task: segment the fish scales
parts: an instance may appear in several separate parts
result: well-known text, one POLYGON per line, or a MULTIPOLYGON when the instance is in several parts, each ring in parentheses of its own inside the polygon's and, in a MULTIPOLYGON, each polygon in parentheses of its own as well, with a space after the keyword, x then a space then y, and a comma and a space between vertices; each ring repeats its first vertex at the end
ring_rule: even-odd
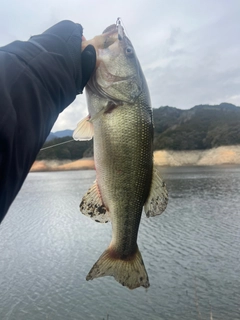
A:
POLYGON ((151 104, 147 84, 134 50, 132 45, 118 23, 118 28, 114 25, 107 28, 104 34, 94 38, 90 43, 94 45, 97 53, 97 60, 96 69, 86 87, 89 115, 79 123, 73 135, 75 140, 90 140, 94 134, 94 156, 96 171, 96 181, 83 198, 80 207, 82 213, 101 223, 111 221, 112 227, 112 239, 110 244, 94 265, 87 276, 87 280, 105 276, 112 276, 123 285, 131 289, 142 286, 146 288, 149 287, 149 280, 137 242, 138 231, 143 208, 148 218, 162 213, 167 206, 168 196, 165 184, 160 177, 158 170, 153 164, 153 124, 151 104), (120 37, 116 29, 120 30, 120 37))
POLYGON ((152 169, 150 165, 152 161, 152 143, 147 143, 152 135, 151 115, 141 111, 138 104, 135 106, 123 105, 113 113, 108 113, 104 119, 99 119, 94 128, 95 136, 94 150, 95 158, 97 179, 103 202, 110 213, 114 239, 114 244, 120 256, 125 255, 136 250, 137 233, 142 210, 144 204, 148 195, 151 182, 152 169), (107 125, 107 130, 104 130, 105 125, 107 125), (99 152, 106 149, 106 152, 99 152), (124 251, 120 249, 126 247, 124 251))

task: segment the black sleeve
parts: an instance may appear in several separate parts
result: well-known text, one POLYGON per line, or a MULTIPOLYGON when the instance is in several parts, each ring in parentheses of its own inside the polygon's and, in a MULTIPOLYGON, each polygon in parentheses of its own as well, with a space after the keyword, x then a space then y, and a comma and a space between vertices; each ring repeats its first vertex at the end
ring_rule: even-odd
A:
POLYGON ((82 26, 69 21, 63 21, 49 29, 39 36, 35 36, 26 42, 16 41, 0 49, 0 223, 21 187, 40 149, 45 141, 60 112, 69 105, 82 90, 81 49, 82 26))

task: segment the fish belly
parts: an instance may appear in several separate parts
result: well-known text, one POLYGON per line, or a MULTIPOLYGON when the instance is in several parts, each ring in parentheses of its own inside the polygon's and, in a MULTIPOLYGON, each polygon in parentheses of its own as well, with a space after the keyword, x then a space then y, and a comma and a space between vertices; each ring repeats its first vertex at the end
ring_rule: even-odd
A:
POLYGON ((94 153, 98 187, 100 191, 103 202, 109 212, 113 230, 112 235, 112 245, 119 256, 127 256, 133 254, 136 250, 137 234, 143 206, 148 196, 152 177, 152 128, 151 117, 144 109, 137 106, 126 106, 118 107, 110 113, 103 114, 94 126, 94 153))
POLYGON ((141 286, 148 288, 150 284, 141 254, 137 245, 137 235, 143 206, 148 196, 152 178, 152 129, 151 114, 146 112, 137 106, 121 106, 109 113, 102 114, 102 117, 96 120, 94 126, 94 153, 98 188, 100 192, 103 204, 109 213, 112 226, 112 240, 107 250, 105 250, 98 260, 93 266, 86 278, 88 280, 105 276, 112 276, 120 283, 130 289, 134 289, 141 286))

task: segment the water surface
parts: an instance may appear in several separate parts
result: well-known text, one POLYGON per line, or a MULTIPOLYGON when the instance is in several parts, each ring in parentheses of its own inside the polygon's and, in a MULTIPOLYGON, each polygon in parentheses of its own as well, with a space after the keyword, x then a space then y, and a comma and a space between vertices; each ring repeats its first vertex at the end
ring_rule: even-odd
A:
POLYGON ((143 214, 140 228, 138 242, 150 280, 151 287, 147 290, 140 288, 132 291, 120 285, 111 277, 100 278, 89 282, 84 280, 91 267, 108 245, 111 238, 111 224, 97 224, 80 213, 78 207, 82 197, 95 178, 95 171, 56 172, 48 173, 30 173, 21 191, 0 227, 0 320, 34 320, 121 319, 145 320, 150 319, 178 320, 207 319, 228 320, 240 319, 240 167, 184 167, 176 168, 160 169, 168 186, 170 198, 168 207, 163 215, 147 219, 143 214))

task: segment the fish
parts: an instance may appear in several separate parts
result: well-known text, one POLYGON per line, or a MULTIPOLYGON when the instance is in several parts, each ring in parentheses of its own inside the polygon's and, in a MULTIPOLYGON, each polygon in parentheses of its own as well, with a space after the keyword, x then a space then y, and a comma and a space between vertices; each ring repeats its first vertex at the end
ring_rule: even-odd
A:
POLYGON ((102 34, 92 39, 86 45, 90 43, 95 46, 97 57, 96 67, 86 86, 86 95, 89 114, 79 122, 73 134, 74 140, 91 140, 94 136, 94 157, 96 173, 96 180, 84 196, 80 204, 80 209, 83 214, 100 223, 112 222, 112 238, 109 246, 103 253, 88 273, 86 280, 92 280, 96 278, 107 276, 113 276, 117 282, 130 289, 141 287, 148 288, 150 285, 148 275, 137 243, 138 231, 141 219, 143 207, 147 217, 152 217, 160 214, 165 210, 168 200, 168 193, 165 182, 161 178, 158 167, 153 164, 153 139, 154 129, 151 102, 148 86, 133 46, 126 34, 120 22, 106 28, 102 34))

